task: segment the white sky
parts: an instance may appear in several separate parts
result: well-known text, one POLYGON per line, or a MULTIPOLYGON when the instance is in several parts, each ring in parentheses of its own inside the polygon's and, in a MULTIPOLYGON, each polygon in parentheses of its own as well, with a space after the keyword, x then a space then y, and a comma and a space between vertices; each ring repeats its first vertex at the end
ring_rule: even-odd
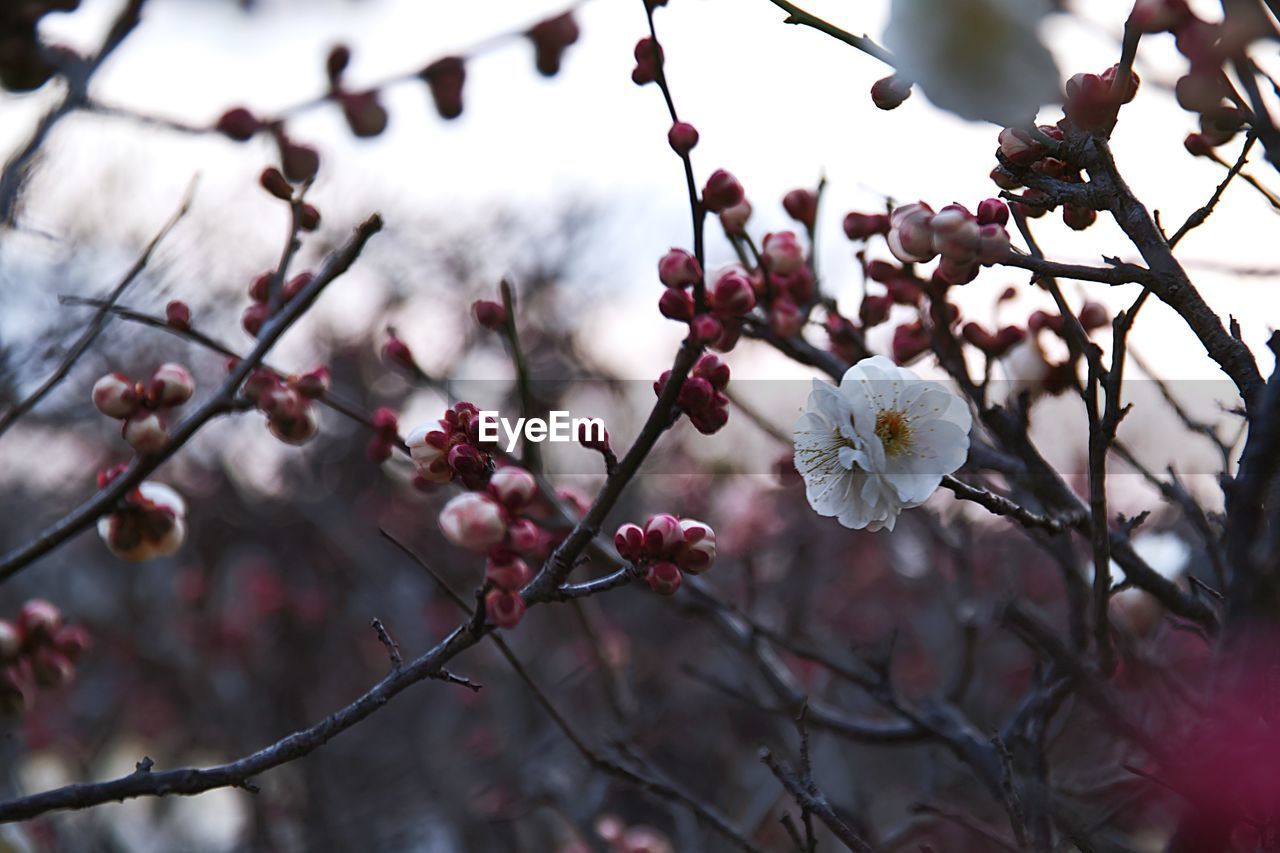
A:
MULTIPOLYGON (((448 124, 437 119, 421 86, 409 83, 387 97, 392 129, 377 141, 353 141, 333 108, 320 109, 294 124, 296 137, 319 143, 326 160, 313 195, 331 223, 355 220, 372 209, 460 215, 500 202, 532 211, 551 208, 568 194, 596 200, 618 217, 607 244, 596 249, 619 295, 598 307, 603 322, 634 331, 637 314, 653 319, 652 334, 605 335, 608 358, 632 375, 648 375, 666 362, 680 328, 657 318, 654 261, 667 247, 690 242, 680 167, 664 142, 668 122, 657 87, 636 87, 629 81, 634 41, 646 31, 640 0, 593 0, 579 13, 583 34, 558 78, 547 82, 534 74, 528 45, 516 42, 469 65, 464 119, 448 124)), ((995 129, 954 119, 931 108, 918 93, 899 110, 885 115, 872 107, 866 90, 885 71, 873 60, 812 30, 786 26, 769 0, 674 0, 657 14, 678 108, 703 134, 694 158, 700 179, 720 165, 739 175, 756 207, 755 229, 789 227, 778 200, 785 191, 827 175, 829 188, 819 245, 827 288, 856 304, 858 289, 850 246, 839 230, 845 210, 879 208, 883 192, 901 200, 970 204, 996 192, 986 176, 993 164, 995 129)), ((536 20, 563 4, 538 0, 432 3, 415 0, 264 0, 255 15, 245 15, 230 2, 151 0, 143 23, 100 76, 97 94, 104 101, 195 122, 206 122, 234 103, 266 111, 314 96, 323 88, 323 56, 339 40, 353 46, 352 82, 372 81, 536 20)), ((92 216, 104 236, 137 241, 159 223, 196 170, 202 175, 200 227, 218 229, 271 259, 279 242, 279 212, 251 183, 270 152, 263 146, 140 132, 129 124, 85 119, 62 127, 26 221, 57 235, 70 218, 92 216)), ((1115 140, 1116 156, 1135 191, 1173 227, 1211 194, 1223 170, 1183 154, 1181 140, 1196 123, 1156 87, 1148 85, 1125 111, 1115 140)), ((1264 341, 1274 303, 1272 278, 1227 278, 1195 266, 1200 260, 1269 267, 1273 213, 1252 190, 1237 182, 1214 219, 1187 239, 1180 251, 1213 306, 1239 315, 1251 343, 1264 341)), ((1087 22, 1057 18, 1046 32, 1065 72, 1102 70, 1113 62, 1126 3, 1084 0, 1075 5, 1087 22)), ((1137 329, 1134 345, 1173 378, 1220 376, 1171 312, 1153 304, 1137 329)), ((1107 217, 1085 234, 1074 234, 1052 216, 1036 226, 1046 249, 1059 259, 1093 262, 1103 253, 1133 256, 1107 217)), ((808 8, 851 30, 879 35, 888 9, 885 0, 809 0, 808 8)), ((114 0, 86 0, 79 14, 46 18, 49 31, 89 47, 119 4, 114 0)), ((12 146, 55 93, 1 101, 0 147, 12 146)), ((995 293, 1026 276, 987 271, 959 296, 971 317, 987 321, 995 293)), ((1180 67, 1168 36, 1144 44, 1144 66, 1170 82, 1180 67)), ((742 354, 737 370, 775 376, 778 363, 767 356, 742 354)), ((1119 307, 1134 295, 1088 284, 1090 294, 1119 307)), ((730 251, 712 228, 711 258, 728 262, 730 251)), ((1251 169, 1266 182, 1280 183, 1261 161, 1251 169)))

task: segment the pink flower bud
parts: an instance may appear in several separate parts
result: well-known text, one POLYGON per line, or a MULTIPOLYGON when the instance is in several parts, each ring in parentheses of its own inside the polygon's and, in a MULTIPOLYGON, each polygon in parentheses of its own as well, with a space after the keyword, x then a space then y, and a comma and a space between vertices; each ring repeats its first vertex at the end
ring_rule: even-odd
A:
POLYGON ((943 256, 933 274, 933 281, 948 286, 957 286, 969 283, 976 278, 980 270, 980 266, 976 258, 972 260, 958 260, 953 257, 943 256))
POLYGON ((710 568, 716 558, 716 537, 711 527, 703 522, 691 519, 681 519, 680 524, 684 540, 678 551, 676 561, 682 570, 691 574, 698 574, 710 568))
POLYGON ((633 563, 645 557, 645 533, 638 525, 631 523, 625 523, 619 527, 614 536, 615 547, 623 559, 633 563))
POLYGON ((87 630, 79 626, 63 626, 56 631, 51 641, 54 648, 66 656, 73 662, 77 661, 92 645, 92 640, 87 630))
POLYGON ((526 604, 518 593, 500 589, 494 589, 485 594, 485 610, 488 621, 499 628, 508 629, 514 628, 521 620, 526 610, 526 604))
POLYGON ((634 56, 636 63, 631 75, 633 82, 637 85, 645 85, 657 80, 659 71, 664 61, 663 51, 660 45, 649 36, 638 40, 634 50, 634 56))
POLYGON ((692 376, 704 378, 718 391, 724 391, 730 380, 730 368, 724 361, 714 354, 705 354, 698 361, 691 372, 692 376))
POLYGON ((1000 153, 1012 163, 1019 166, 1028 166, 1043 157, 1045 153, 1043 145, 1028 132, 1020 128, 1004 128, 998 138, 1000 153))
POLYGON ((327 394, 331 385, 331 377, 329 369, 325 366, 319 366, 308 372, 292 378, 290 385, 305 399, 320 399, 327 394))
POLYGON ((383 356, 387 361, 400 367, 412 373, 416 373, 419 369, 411 350, 405 342, 393 333, 389 337, 383 348, 383 356))
POLYGON ((491 558, 487 561, 486 570, 486 578, 500 589, 514 592, 520 590, 533 579, 533 572, 529 566, 523 559, 510 555, 503 555, 500 559, 491 558))
POLYGON ((161 417, 155 412, 142 412, 134 415, 125 421, 122 430, 122 438, 140 454, 150 454, 159 451, 166 443, 168 436, 167 427, 161 417))
POLYGON ((884 322, 888 319, 893 303, 892 297, 885 295, 869 295, 864 297, 859 309, 859 318, 864 327, 870 328, 884 322))
POLYGON ((268 415, 268 430, 278 439, 286 444, 297 445, 304 444, 318 433, 319 421, 314 405, 295 394, 289 396, 293 399, 282 405, 278 405, 268 415))
POLYGON ((662 595, 672 595, 677 591, 682 581, 682 574, 680 570, 674 563, 664 561, 651 564, 647 569, 645 579, 651 590, 662 595))
POLYGON ((668 288, 682 289, 692 285, 702 277, 702 270, 696 259, 685 250, 673 248, 660 259, 658 266, 659 279, 668 288))
POLYGON ((812 231, 815 226, 818 200, 814 193, 810 190, 801 188, 790 191, 783 197, 783 206, 790 217, 812 231))
POLYGON ((709 382, 701 377, 691 376, 683 383, 677 398, 677 404, 687 411, 698 411, 708 406, 713 401, 716 391, 709 382))
POLYGON ((747 314, 754 309, 756 302, 755 292, 749 280, 739 272, 731 270, 721 275, 717 280, 711 294, 711 305, 716 314, 727 317, 740 317, 747 314))
POLYGON ((438 521, 440 528, 448 540, 454 544, 472 551, 484 552, 501 543, 507 534, 507 521, 501 508, 490 496, 477 492, 466 492, 452 498, 441 510, 438 521))
POLYGON ((535 65, 540 74, 546 77, 551 77, 557 74, 561 67, 563 56, 568 47, 579 40, 580 31, 572 12, 565 12, 554 17, 541 21, 529 30, 527 35, 535 47, 535 65))
POLYGON ((241 323, 245 331, 252 336, 257 337, 269 315, 269 308, 267 303, 261 302, 250 305, 242 314, 241 323))
POLYGON ((719 340, 724 332, 724 328, 720 320, 710 314, 703 313, 694 317, 690 323, 690 336, 696 343, 709 345, 719 340))
POLYGON ((901 325, 895 329, 892 344, 892 353, 894 361, 900 364, 910 363, 930 349, 930 339, 929 332, 917 321, 914 323, 901 325))
POLYGON ((645 548, 647 555, 654 558, 665 557, 673 554, 675 550, 683 541, 683 536, 678 519, 672 515, 663 513, 652 516, 647 522, 644 529, 645 548))
POLYGON ((803 329, 805 321, 805 316, 798 306, 788 300, 782 299, 777 299, 770 308, 768 318, 770 329, 776 334, 782 337, 793 337, 800 334, 803 329))
POLYGON ((1066 204, 1063 208, 1063 221, 1070 228, 1077 231, 1084 231, 1097 221, 1097 212, 1093 209, 1076 205, 1066 204))
POLYGON ((980 228, 975 218, 965 209, 957 205, 949 205, 933 217, 930 222, 930 227, 933 232, 933 249, 956 264, 966 264, 976 260, 979 252, 980 228))
POLYGON ((500 503, 512 510, 522 509, 532 501, 538 490, 536 480, 530 472, 518 466, 506 466, 496 470, 491 477, 489 483, 489 490, 500 503))
POLYGON ((166 326, 181 331, 190 330, 191 310, 185 302, 175 299, 166 304, 166 326))
POLYGON ((44 599, 31 599, 24 604, 17 617, 16 629, 22 640, 22 644, 28 647, 51 640, 54 634, 62 624, 62 614, 57 606, 44 599))
POLYGON ((996 224, 1002 226, 1007 224, 1009 217, 1009 209, 1005 202, 997 198, 989 198, 984 200, 979 204, 976 215, 978 223, 982 225, 996 224))
POLYGON ((731 236, 740 236, 745 234, 745 226, 752 213, 752 207, 745 198, 738 203, 720 211, 719 216, 724 231, 731 236))
POLYGON ((127 418, 137 410, 138 402, 134 385, 126 375, 117 372, 105 375, 96 382, 92 390, 92 399, 95 406, 100 412, 109 417, 120 419, 127 418))
POLYGON ((681 322, 689 322, 693 319, 695 311, 695 304, 693 296, 687 291, 680 289, 673 289, 669 288, 664 290, 659 299, 658 307, 660 312, 664 317, 681 322))
POLYGON ((805 263, 805 253, 796 236, 792 231, 767 234, 763 244, 763 257, 768 260, 768 271, 786 275, 793 273, 800 269, 805 263))
POLYGON ((716 169, 709 178, 704 187, 702 195, 704 205, 707 210, 714 213, 719 213, 740 203, 744 200, 744 191, 742 186, 732 174, 723 169, 716 169))
POLYGON ((671 148, 682 157, 687 155, 697 144, 699 140, 699 133, 693 125, 683 122, 677 122, 669 129, 668 140, 671 148))
POLYGON ((1084 328, 1091 331, 1108 325, 1110 319, 1107 309, 1101 304, 1093 301, 1084 303, 1078 314, 1078 319, 1084 328))
POLYGON ((501 303, 489 300, 476 300, 471 307, 478 324, 491 331, 500 331, 504 329, 508 319, 505 306, 501 303))
POLYGON ((904 263, 922 263, 932 259, 937 254, 933 245, 933 232, 931 225, 934 214, 927 204, 915 203, 896 208, 890 216, 891 231, 888 237, 889 248, 896 258, 904 263))
POLYGON ((873 102, 879 109, 889 111, 897 108, 911 96, 912 86, 909 81, 895 74, 876 81, 871 88, 871 95, 873 102))
POLYGON ((175 363, 165 363, 156 369, 151 378, 149 393, 150 398, 161 406, 173 406, 180 405, 190 399, 194 392, 194 381, 187 368, 175 363))
POLYGON ((419 76, 428 84, 436 110, 441 117, 450 121, 460 116, 463 110, 463 89, 466 77, 465 60, 461 57, 452 56, 439 59, 422 70, 419 76))
POLYGON ((1007 257, 1011 248, 1009 235, 1005 228, 995 223, 981 226, 979 234, 978 259, 983 264, 991 264, 999 262, 1007 257))
POLYGON ((869 214, 857 212, 849 212, 843 222, 843 229, 848 238, 855 241, 868 239, 876 235, 887 235, 890 230, 889 216, 882 214, 869 214))
POLYGON ((542 531, 533 520, 521 518, 513 521, 509 528, 509 541, 511 549, 516 552, 528 554, 534 552, 540 547, 543 537, 542 531))

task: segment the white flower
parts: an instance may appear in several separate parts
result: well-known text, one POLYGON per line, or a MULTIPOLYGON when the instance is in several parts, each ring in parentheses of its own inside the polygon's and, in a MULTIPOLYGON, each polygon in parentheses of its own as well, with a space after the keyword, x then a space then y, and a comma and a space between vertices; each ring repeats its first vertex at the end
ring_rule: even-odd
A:
POLYGON ((1049 0, 893 0, 891 17, 883 39, 896 56, 898 73, 916 82, 933 104, 969 120, 987 120, 1003 125, 1030 124, 1042 105, 1060 100, 1061 76, 1053 58, 1038 36, 1039 25, 1051 7, 1049 0))
POLYGON ((794 464, 805 480, 807 501, 820 516, 835 517, 847 528, 892 529, 902 509, 919 506, 935 492, 944 476, 962 466, 968 454, 971 417, 965 402, 936 382, 926 381, 882 356, 873 356, 850 367, 837 387, 816 380, 805 410, 794 429, 794 464))

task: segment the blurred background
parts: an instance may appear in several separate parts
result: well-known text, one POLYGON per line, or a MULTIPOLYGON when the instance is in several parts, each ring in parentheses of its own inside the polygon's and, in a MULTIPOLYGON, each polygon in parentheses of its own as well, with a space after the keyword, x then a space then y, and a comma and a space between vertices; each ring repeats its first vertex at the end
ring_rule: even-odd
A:
MULTIPOLYGON (((382 92, 390 125, 374 139, 354 139, 337 107, 323 104, 289 119, 289 135, 320 150, 320 175, 308 194, 324 221, 304 242, 295 269, 311 269, 374 210, 388 227, 270 356, 285 372, 329 364, 337 391, 364 411, 390 406, 405 433, 460 398, 510 408, 513 372, 500 340, 471 321, 468 307, 508 276, 519 294, 518 323, 543 400, 579 414, 604 416, 619 451, 634 437, 684 330, 658 316, 657 257, 690 241, 685 187, 659 92, 631 83, 632 47, 648 29, 639 0, 590 0, 575 11, 582 33, 552 80, 537 75, 523 31, 564 4, 527 0, 424 4, 410 0, 149 0, 139 26, 93 78, 92 96, 118 115, 76 113, 57 125, 22 192, 14 226, 0 233, 0 410, 47 377, 90 312, 57 298, 106 294, 195 184, 191 205, 122 303, 156 315, 175 297, 191 305, 194 325, 243 352, 252 344, 238 323, 251 279, 276 264, 288 229, 287 208, 257 188, 258 173, 278 155, 265 137, 239 144, 204 129, 233 105, 269 115, 325 94, 324 58, 336 43, 351 47, 350 86, 369 86, 451 54, 469 55, 463 116, 440 120, 421 81, 409 79, 382 92), (445 389, 414 386, 378 355, 391 326, 445 389)), ((413 491, 405 461, 369 462, 361 427, 325 411, 319 438, 299 450, 278 443, 255 412, 215 422, 157 474, 190 504, 188 544, 174 557, 138 565, 120 563, 90 534, 78 538, 0 588, 0 617, 36 595, 53 601, 96 639, 69 689, 41 693, 33 710, 4 729, 7 794, 126 773, 146 754, 162 768, 234 759, 324 716, 386 673, 386 654, 368 624, 376 615, 410 655, 435 643, 459 618, 421 570, 378 536, 382 526, 425 554, 461 590, 476 585, 481 562, 444 542, 434 518, 447 494, 413 491)), ((737 408, 725 433, 707 440, 682 423, 661 447, 606 527, 664 510, 706 519, 721 535, 721 560, 707 582, 754 617, 835 650, 880 643, 896 631, 899 684, 920 696, 945 686, 973 652, 984 663, 966 676, 966 707, 981 725, 998 726, 1032 676, 1030 655, 989 624, 993 602, 1012 589, 1048 606, 1061 603, 1063 573, 1084 573, 1089 555, 1053 553, 940 497, 890 536, 847 532, 813 515, 783 460, 812 372, 750 341, 731 354, 737 408)), ((721 849, 682 811, 591 772, 502 660, 483 644, 456 665, 482 692, 432 682, 417 687, 316 754, 258 779, 264 790, 107 806, 4 830, 15 850, 575 850, 602 816, 653 830, 645 849, 721 849)), ((752 234, 795 227, 780 205, 786 191, 827 181, 815 250, 824 290, 855 316, 865 283, 840 221, 848 210, 883 211, 888 201, 974 204, 990 195, 996 129, 939 113, 918 93, 892 114, 875 109, 867 90, 886 71, 870 58, 807 28, 789 27, 768 0, 675 0, 656 15, 677 108, 702 134, 693 156, 700 178, 723 166, 741 179, 754 206, 752 234)), ((768 849, 783 849, 782 794, 755 749, 795 749, 789 714, 760 696, 760 675, 697 603, 628 591, 533 611, 512 639, 518 654, 592 743, 624 743, 651 767, 721 808, 768 849)), ((164 360, 187 364, 205 391, 225 376, 225 360, 161 332, 115 321, 61 386, 0 441, 0 552, 19 545, 92 493, 95 472, 130 457, 113 423, 89 407, 89 387, 110 369, 141 376, 164 360)), ((913 819, 913 804, 938 800, 1000 823, 1000 811, 938 747, 867 746, 815 731, 815 763, 828 795, 877 837, 944 850, 986 849, 950 824, 913 819)), ((1145 40, 1137 67, 1145 84, 1116 129, 1114 152, 1136 195, 1176 224, 1207 200, 1226 170, 1182 150, 1196 119, 1172 101, 1182 61, 1162 36, 1145 40)), ((1275 254, 1265 236, 1276 213, 1259 192, 1237 183, 1220 210, 1178 250, 1214 310, 1237 317, 1251 346, 1265 343, 1274 314, 1275 254)), ((1189 409, 1234 442, 1233 393, 1172 311, 1152 303, 1131 337, 1132 348, 1189 409)), ((1159 844, 1167 814, 1161 798, 1123 784, 1098 802, 1116 745, 1087 738, 1074 710, 1054 751, 1081 795, 1082 820, 1109 819, 1133 850, 1159 844)), ((1132 392, 1148 401, 1120 432, 1153 471, 1175 463, 1190 489, 1213 507, 1223 458, 1207 439, 1167 440, 1177 417, 1150 382, 1132 392)), ((1065 72, 1102 71, 1116 60, 1127 3, 1076 0, 1043 31, 1065 72)), ((1204 560, 1141 477, 1119 464, 1112 479, 1116 512, 1155 511, 1136 543, 1170 577, 1204 560)), ((1178 635, 1135 598, 1130 641, 1162 649, 1135 678, 1134 702, 1157 715, 1167 670, 1201 665, 1204 643, 1178 635)), ((1017 323, 1050 300, 1007 271, 987 270, 956 297, 967 317, 1017 323)), ((1034 410, 1034 432, 1067 476, 1084 474, 1079 401, 1048 398, 1034 410)), ((1136 255, 1106 219, 1082 234, 1046 218, 1036 231, 1050 258, 1083 263, 1136 255)), ((43 39, 94 53, 121 5, 113 0, 83 0, 78 10, 41 19, 43 39)), ((0 93, 0 152, 17 151, 65 91, 56 81, 29 93, 0 93)), ((602 480, 597 456, 573 445, 548 451, 555 484, 588 498, 602 480)), ((888 3, 811 0, 807 8, 854 32, 881 33, 888 3)), ((858 713, 875 706, 799 659, 790 660, 806 692, 858 713)), ((713 269, 735 258, 713 221, 707 253, 713 269)), ((1119 309, 1136 293, 1090 285, 1087 298, 1119 309)), ((887 352, 892 323, 872 332, 871 347, 887 352)), ((1262 161, 1245 169, 1274 184, 1262 161)))

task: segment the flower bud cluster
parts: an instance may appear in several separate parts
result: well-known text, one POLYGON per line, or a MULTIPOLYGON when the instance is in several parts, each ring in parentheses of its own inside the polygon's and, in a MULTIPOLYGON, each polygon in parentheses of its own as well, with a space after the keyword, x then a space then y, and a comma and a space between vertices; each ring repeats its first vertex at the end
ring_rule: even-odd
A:
MULTIPOLYGON (((101 517, 98 522, 98 533, 111 552, 122 559, 133 562, 138 562, 174 554, 184 542, 186 530, 186 504, 180 495, 168 485, 146 481, 125 495, 113 511, 101 517)), ((98 473, 98 488, 103 488, 123 472, 124 465, 98 473)))
MULTIPOLYGON (((253 280, 248 290, 252 304, 242 313, 241 324, 245 331, 252 336, 257 337, 265 323, 271 317, 271 290, 275 276, 275 272, 264 272, 253 280)), ((295 297, 315 279, 310 272, 304 272, 281 284, 278 302, 281 308, 295 297)))
POLYGON ((193 395, 195 387, 193 378, 186 368, 176 363, 166 363, 159 366, 147 382, 135 382, 123 373, 116 372, 102 376, 93 386, 92 399, 96 408, 105 415, 122 421, 122 436, 140 455, 158 452, 168 440, 168 428, 165 417, 169 410, 186 402, 193 395))
MULTIPOLYGON (((707 353, 701 357, 681 386, 676 405, 687 414, 694 427, 703 434, 713 434, 728 422, 728 398, 724 393, 730 378, 730 368, 717 355, 707 353)), ((654 384, 655 395, 661 396, 670 376, 670 371, 665 371, 654 384)))
POLYGON ((266 368, 259 368, 250 375, 242 388, 242 395, 252 402, 266 416, 270 432, 282 442, 293 445, 303 445, 317 434, 320 422, 313 402, 327 395, 330 385, 330 375, 327 367, 321 366, 306 373, 285 378, 266 368))
POLYGON ((630 77, 636 85, 645 85, 657 81, 659 73, 664 61, 664 55, 661 46, 653 39, 648 36, 638 41, 633 52, 636 64, 630 77))
POLYGON ((949 285, 961 285, 974 280, 981 266, 992 264, 1006 257, 1010 249, 1010 238, 1005 227, 1009 213, 1007 206, 993 198, 981 203, 976 215, 960 204, 950 204, 937 213, 923 202, 899 206, 890 215, 889 249, 902 263, 922 263, 941 256, 934 277, 949 285))
POLYGON ((479 408, 468 402, 461 402, 445 412, 444 417, 435 423, 421 426, 411 432, 406 439, 421 484, 442 484, 452 481, 456 477, 467 489, 477 489, 485 486, 493 469, 491 442, 482 442, 479 435, 479 408))
POLYGON ((59 688, 68 685, 74 679, 76 662, 91 645, 90 635, 83 627, 65 624, 59 608, 43 599, 31 599, 25 603, 14 621, 0 620, 0 714, 17 715, 29 710, 33 702, 37 688, 59 688))
POLYGON ((660 259, 658 267, 659 278, 666 287, 659 299, 659 310, 666 318, 689 324, 691 337, 699 343, 711 346, 721 351, 728 351, 735 346, 741 334, 743 318, 756 307, 756 291, 750 279, 738 267, 727 269, 718 275, 713 286, 708 289, 707 298, 710 310, 700 313, 690 288, 704 278, 698 260, 685 250, 674 248, 660 259))
POLYGON ((1068 79, 1065 88, 1064 116, 1078 127, 1106 134, 1115 126, 1120 107, 1132 101, 1136 95, 1140 84, 1139 76, 1130 69, 1128 81, 1116 81, 1121 72, 1119 65, 1114 65, 1101 74, 1079 73, 1068 79))
POLYGON ((632 523, 622 524, 615 533, 614 542, 619 554, 626 560, 644 570, 645 579, 652 590, 664 595, 673 594, 680 586, 684 573, 697 575, 710 568, 716 558, 716 538, 713 529, 705 523, 692 519, 680 519, 668 513, 651 516, 643 527, 632 523))

